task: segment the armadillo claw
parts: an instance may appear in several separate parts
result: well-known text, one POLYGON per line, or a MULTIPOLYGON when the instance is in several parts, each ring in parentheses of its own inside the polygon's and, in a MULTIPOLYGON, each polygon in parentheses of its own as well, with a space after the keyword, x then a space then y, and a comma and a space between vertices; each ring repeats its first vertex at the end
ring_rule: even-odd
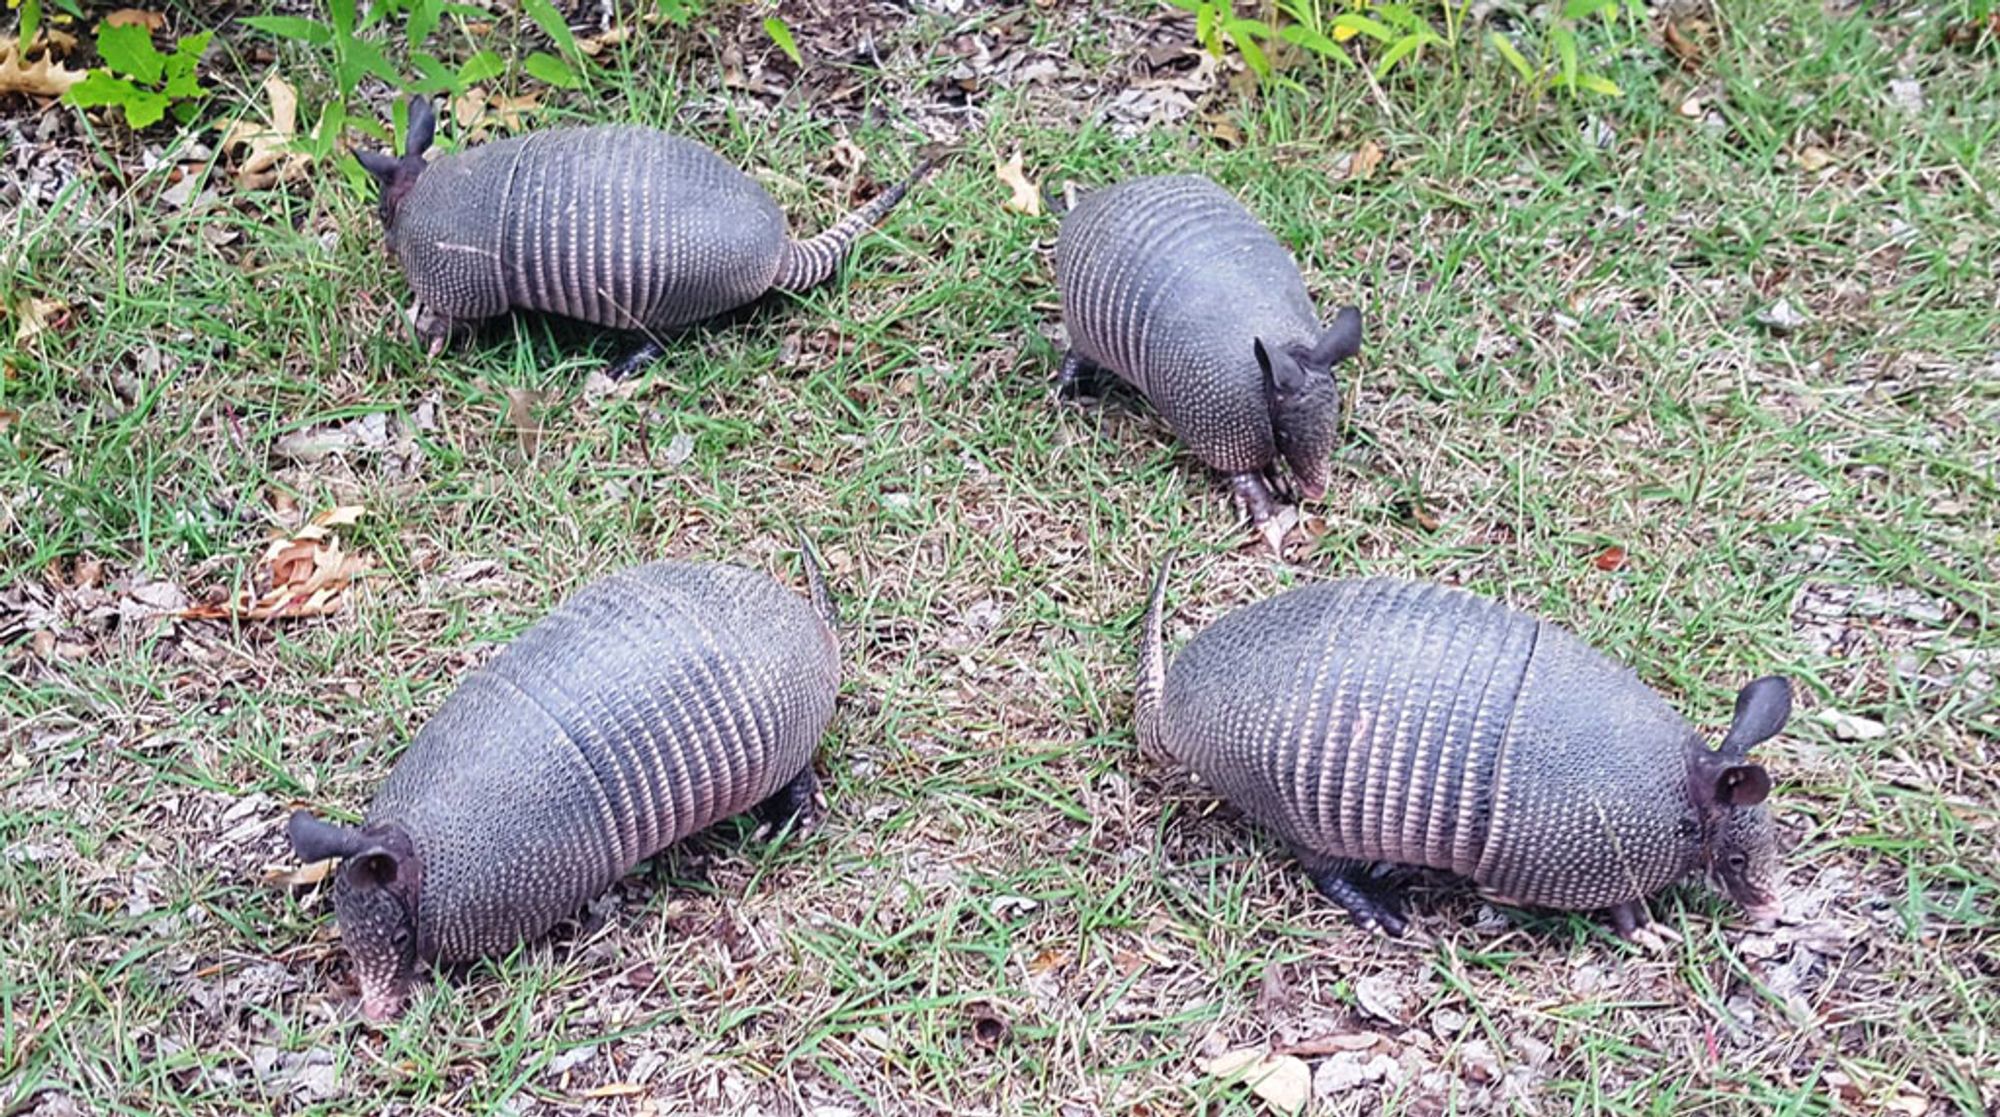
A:
POLYGON ((1609 911, 1615 930, 1619 937, 1651 953, 1663 953, 1682 940, 1682 936, 1671 928, 1653 920, 1644 899, 1613 906, 1609 911))

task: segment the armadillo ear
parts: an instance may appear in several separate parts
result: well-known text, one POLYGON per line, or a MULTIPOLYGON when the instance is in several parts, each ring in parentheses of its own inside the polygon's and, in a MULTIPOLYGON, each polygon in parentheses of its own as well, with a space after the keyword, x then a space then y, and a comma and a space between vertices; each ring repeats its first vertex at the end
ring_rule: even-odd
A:
POLYGON ((408 97, 405 157, 421 156, 432 144, 435 131, 435 112, 429 98, 418 95, 408 97))
POLYGON ((337 857, 346 858, 363 848, 366 843, 360 832, 352 828, 331 824, 318 819, 302 809, 290 815, 287 826, 288 837, 296 854, 305 862, 310 863, 337 857))
POLYGON ((1788 682, 1780 676, 1767 676, 1755 680, 1743 687, 1737 696, 1732 723, 1718 750, 1725 756, 1738 757, 1745 756, 1750 748, 1778 734, 1788 720, 1791 708, 1791 696, 1788 682))
POLYGON ((366 151, 356 151, 354 155, 360 164, 375 180, 381 190, 387 191, 396 176, 400 161, 392 155, 366 151))
POLYGON ((1349 306, 1340 311, 1311 351, 1310 362, 1314 368, 1330 369, 1335 365, 1356 355, 1360 350, 1362 330, 1361 317, 1357 307, 1349 306))
POLYGON ((393 852, 379 845, 371 847, 347 861, 343 869, 352 884, 365 887, 383 887, 394 884, 400 872, 400 862, 393 852))
POLYGON ((1772 785, 1769 775, 1761 765, 1753 764, 1723 766, 1717 774, 1714 787, 1714 796, 1717 803, 1735 807, 1749 807, 1762 803, 1768 795, 1772 785))
POLYGON ((1305 372, 1291 353, 1282 347, 1267 346, 1261 338, 1253 338, 1253 349, 1262 374, 1267 399, 1274 400, 1280 395, 1298 392, 1305 386, 1305 372))

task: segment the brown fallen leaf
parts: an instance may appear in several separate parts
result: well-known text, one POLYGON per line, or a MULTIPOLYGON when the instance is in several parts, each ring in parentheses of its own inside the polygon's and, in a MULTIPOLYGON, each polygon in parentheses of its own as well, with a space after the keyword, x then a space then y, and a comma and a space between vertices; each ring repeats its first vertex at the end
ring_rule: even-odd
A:
POLYGON ((541 109, 541 91, 534 91, 518 96, 507 96, 478 87, 473 87, 452 100, 452 114, 459 127, 465 131, 468 140, 481 138, 496 129, 508 132, 519 132, 534 113, 541 109))
POLYGON ((547 392, 510 386, 502 388, 509 402, 504 422, 516 435, 524 455, 533 456, 544 432, 533 410, 547 398, 547 392))
POLYGON ((105 17, 103 22, 112 26, 143 26, 152 31, 158 32, 165 26, 165 16, 159 12, 129 8, 122 8, 114 11, 105 17))
POLYGON ((1704 58, 1704 52, 1697 38, 1699 31, 1698 25, 1692 25, 1685 31, 1680 24, 1669 19, 1665 25, 1664 38, 1669 51, 1677 58, 1682 69, 1690 72, 1698 70, 1704 58))
POLYGON ((304 864, 294 869, 279 867, 267 867, 263 875, 264 883, 268 886, 283 888, 296 888, 315 885, 325 880, 337 862, 336 857, 304 864))
POLYGON ((236 618, 261 621, 335 614, 343 608, 349 587, 366 573, 372 561, 365 556, 344 554, 336 537, 329 530, 330 524, 353 524, 366 510, 354 505, 322 514, 328 523, 311 522, 292 533, 270 541, 252 574, 251 586, 224 603, 199 605, 179 611, 179 616, 190 619, 236 618))
POLYGON ((622 25, 610 29, 598 35, 577 39, 576 44, 579 50, 586 55, 594 58, 610 47, 623 42, 633 34, 631 25, 622 25))
POLYGON ((1371 177, 1383 161, 1384 154, 1381 148, 1372 140, 1365 140, 1351 158, 1346 177, 1346 181, 1364 181, 1371 177))
POLYGON ((0 95, 12 93, 51 97, 60 96, 85 78, 87 70, 71 70, 55 60, 54 53, 66 42, 73 46, 74 38, 51 30, 45 37, 46 45, 39 60, 28 61, 26 55, 32 51, 32 45, 25 49, 15 40, 0 40, 0 95))
POLYGON ((1599 570, 1607 572, 1614 572, 1621 569, 1626 565, 1627 553, 1623 547, 1614 545, 1604 549, 1594 558, 1594 564, 1599 570))
POLYGON ((0 434, 3 434, 20 419, 20 412, 12 409, 0 408, 0 434))
POLYGON ((266 78, 262 88, 272 109, 267 124, 241 118, 232 124, 221 140, 220 146, 225 153, 240 149, 246 152, 239 160, 235 178, 240 188, 251 190, 264 189, 279 183, 296 181, 304 177, 312 158, 308 153, 289 148, 297 134, 298 97, 293 87, 274 72, 266 78))
POLYGON ((17 323, 15 334, 15 344, 24 348, 41 333, 61 324, 69 306, 65 301, 28 296, 13 307, 17 323))
POLYGON ((1237 1049, 1198 1063, 1199 1069, 1213 1077, 1238 1081, 1246 1085, 1276 1113, 1289 1117, 1303 1113, 1311 1095, 1312 1082, 1310 1070, 1303 1060, 1289 1055, 1276 1055, 1261 1047, 1237 1049))
POLYGON ((1815 173, 1834 163, 1833 157, 1825 149, 1815 146, 1808 146, 1796 154, 1796 162, 1801 169, 1809 173, 1815 173))
POLYGON ((1026 177, 1023 164, 1023 154, 1017 150, 1007 162, 995 164, 995 172, 1000 181, 1010 189, 1012 195, 1003 205, 1003 209, 1031 216, 1039 216, 1042 212, 1040 192, 1026 177))

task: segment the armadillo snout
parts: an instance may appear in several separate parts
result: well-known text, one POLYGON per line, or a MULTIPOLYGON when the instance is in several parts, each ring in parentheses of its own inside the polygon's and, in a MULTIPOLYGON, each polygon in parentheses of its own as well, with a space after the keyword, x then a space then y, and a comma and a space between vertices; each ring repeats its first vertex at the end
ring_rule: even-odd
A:
POLYGON ((1299 483, 1304 498, 1315 501, 1323 497, 1331 479, 1333 457, 1339 443, 1339 396, 1337 387, 1330 374, 1316 374, 1304 389, 1280 403, 1273 416, 1277 448, 1299 483))

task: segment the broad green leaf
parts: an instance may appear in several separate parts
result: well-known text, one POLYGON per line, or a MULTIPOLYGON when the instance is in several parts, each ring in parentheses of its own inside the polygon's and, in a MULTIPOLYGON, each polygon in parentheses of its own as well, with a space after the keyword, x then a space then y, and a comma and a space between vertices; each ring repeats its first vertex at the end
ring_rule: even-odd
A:
POLYGON ((795 66, 803 67, 802 59, 790 28, 782 18, 771 16, 763 20, 763 26, 767 34, 795 66))
POLYGON ((1199 16, 1207 11, 1209 4, 1204 0, 1165 0, 1169 5, 1183 11, 1195 14, 1199 16))
POLYGON ((199 83, 195 71, 201 55, 212 36, 213 32, 203 32, 179 40, 175 53, 167 58, 164 65, 165 81, 164 91, 170 98, 181 99, 203 96, 206 91, 199 83))
POLYGON ((191 124, 199 113, 201 107, 192 100, 182 100, 173 104, 172 112, 178 122, 183 125, 191 124))
POLYGON ((1232 38, 1239 40, 1245 38, 1270 39, 1274 33, 1266 23, 1255 20, 1239 18, 1230 18, 1223 25, 1232 38))
POLYGON ((1554 27, 1549 34, 1550 41, 1555 45, 1561 62, 1560 85, 1574 89, 1578 67, 1578 46, 1574 33, 1563 27, 1554 27))
POLYGON ((568 57, 573 57, 579 53, 574 37, 564 18, 548 0, 522 0, 522 9, 549 37, 559 52, 568 57))
POLYGON ((334 30, 341 40, 351 40, 356 26, 356 0, 329 0, 329 9, 334 30))
POLYGON ((1488 41, 1512 67, 1524 82, 1532 82, 1534 78, 1533 68, 1525 57, 1506 36, 1496 31, 1488 33, 1488 41))
POLYGON ((346 57, 355 65, 395 87, 402 85, 402 74, 382 53, 380 48, 373 41, 362 39, 350 39, 344 44, 346 57))
POLYGON ((1253 37, 1239 34, 1232 29, 1228 36, 1242 55, 1246 64, 1261 78, 1270 78, 1272 71, 1271 66, 1262 48, 1253 37))
POLYGON ((441 18, 440 0, 416 0, 411 9, 405 31, 407 44, 413 52, 425 42, 435 30, 441 18))
POLYGON ((409 57, 410 65, 422 79, 409 85, 410 91, 429 94, 440 93, 460 94, 465 88, 453 70, 430 53, 422 51, 412 51, 409 57))
POLYGON ((1340 37, 1339 32, 1344 31, 1350 35, 1358 33, 1369 37, 1379 42, 1388 43, 1396 39, 1395 33, 1387 26, 1373 19, 1353 13, 1346 13, 1335 18, 1332 22, 1336 32, 1336 38, 1340 37))
POLYGON ((19 53, 25 56, 33 46, 41 20, 40 0, 24 0, 20 10, 19 23, 17 29, 17 42, 20 47, 19 53))
POLYGON ((105 69, 91 70, 83 80, 71 87, 63 96, 76 107, 91 108, 125 104, 137 91, 130 81, 115 76, 105 69))
POLYGON ((1604 96, 1617 97, 1622 96, 1622 89, 1612 81, 1600 75, 1590 74, 1583 74, 1578 77, 1577 82, 1581 87, 1604 96))
POLYGON ((1566 0, 1563 9, 1563 19, 1578 21, 1608 9, 1614 13, 1619 0, 1566 0))
POLYGON ((467 86, 492 79, 505 71, 506 64, 499 54, 490 49, 480 51, 464 61, 458 69, 458 80, 467 86))
POLYGON ((1372 10, 1378 13, 1385 22, 1401 28, 1407 33, 1413 34, 1428 28, 1428 22, 1405 5, 1394 3, 1379 3, 1372 6, 1372 10))
POLYGON ((1339 44, 1319 31, 1298 22, 1285 27, 1282 34, 1285 39, 1320 56, 1334 60, 1353 69, 1357 64, 1339 44))
POLYGON ((530 54, 524 61, 524 67, 528 74, 548 84, 565 88, 577 88, 583 83, 569 66, 559 58, 545 52, 538 51, 530 54))
POLYGON ((1398 39, 1383 53, 1374 70, 1374 76, 1379 79, 1386 75, 1398 62, 1418 49, 1424 43, 1420 35, 1412 34, 1398 39))
POLYGON ((165 57, 153 46, 150 29, 142 23, 117 26, 106 23, 99 25, 96 36, 99 53, 108 69, 146 84, 156 84, 161 78, 165 57))
POLYGON ((305 18, 285 16, 256 16, 244 18, 241 23, 279 38, 303 42, 317 46, 326 46, 333 42, 333 30, 325 23, 305 18))
POLYGON ((1198 8, 1196 43, 1214 54, 1220 55, 1220 45, 1217 33, 1217 11, 1212 4, 1204 3, 1198 8))
POLYGON ((122 105, 128 126, 135 130, 143 129, 161 121, 171 103, 166 94, 142 90, 135 90, 133 96, 122 105))

